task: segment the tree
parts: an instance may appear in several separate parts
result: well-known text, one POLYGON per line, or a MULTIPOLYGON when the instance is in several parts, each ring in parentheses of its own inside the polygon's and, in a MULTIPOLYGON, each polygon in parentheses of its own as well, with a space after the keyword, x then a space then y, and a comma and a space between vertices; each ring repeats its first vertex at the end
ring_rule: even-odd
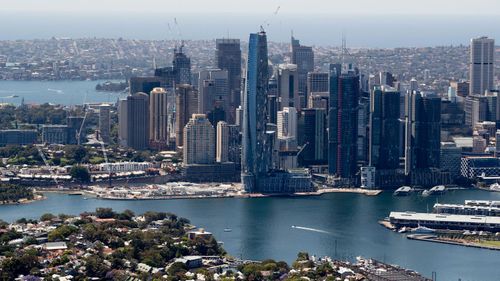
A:
POLYGON ((40 221, 50 221, 55 218, 57 217, 55 216, 54 215, 49 213, 46 213, 44 214, 40 217, 40 221))
POLYGON ((114 218, 116 214, 111 208, 97 208, 96 211, 96 215, 97 217, 102 219, 109 218, 114 218))
POLYGON ((75 145, 66 145, 64 149, 65 158, 74 160, 78 163, 81 163, 84 158, 88 155, 88 150, 84 148, 86 147, 75 145))
POLYGON ((90 174, 87 168, 82 166, 76 165, 75 165, 71 168, 70 172, 70 176, 71 174, 72 178, 78 181, 83 183, 87 183, 90 182, 90 174))

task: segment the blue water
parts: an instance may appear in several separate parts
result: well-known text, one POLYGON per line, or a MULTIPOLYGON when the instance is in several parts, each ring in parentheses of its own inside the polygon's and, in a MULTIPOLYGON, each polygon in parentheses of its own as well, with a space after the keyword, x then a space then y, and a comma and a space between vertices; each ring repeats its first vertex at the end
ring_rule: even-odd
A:
POLYGON ((292 262, 299 251, 307 251, 312 254, 333 256, 339 258, 353 258, 359 255, 375 258, 410 268, 430 277, 433 271, 437 272, 438 280, 455 280, 496 281, 500 280, 500 251, 487 250, 409 240, 402 235, 388 230, 379 225, 377 221, 387 216, 391 210, 398 211, 411 210, 424 212, 436 202, 461 203, 467 199, 500 200, 500 193, 467 190, 451 192, 441 197, 394 197, 389 193, 373 197, 356 194, 331 194, 318 197, 234 199, 208 199, 145 201, 109 201, 94 199, 85 200, 80 196, 71 196, 60 194, 48 194, 48 199, 27 205, 7 206, 0 206, 0 219, 12 221, 21 217, 37 218, 45 212, 76 214, 86 211, 91 211, 98 207, 110 207, 118 211, 130 209, 137 213, 142 213, 149 210, 173 212, 188 218, 196 225, 214 233, 217 239, 224 242, 224 247, 231 255, 251 259, 262 259, 271 258, 292 262), (292 228, 292 225, 319 231, 292 228), (223 228, 232 228, 233 232, 224 232, 223 228))
POLYGON ((0 102, 4 102, 19 105, 24 97, 25 104, 34 104, 51 103, 67 105, 76 105, 91 102, 116 102, 118 98, 125 95, 119 93, 99 92, 95 91, 95 86, 103 81, 97 81, 0 81, 0 102))

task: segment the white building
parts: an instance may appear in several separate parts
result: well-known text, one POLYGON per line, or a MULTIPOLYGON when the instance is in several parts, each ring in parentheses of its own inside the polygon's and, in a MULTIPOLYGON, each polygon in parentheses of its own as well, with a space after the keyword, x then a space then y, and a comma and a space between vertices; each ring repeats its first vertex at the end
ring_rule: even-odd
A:
POLYGON ((218 162, 228 162, 229 160, 229 130, 230 130, 229 126, 226 122, 222 121, 220 121, 217 125, 217 129, 216 160, 218 162))
POLYGON ((150 142, 153 147, 161 148, 167 146, 169 138, 168 131, 168 94, 166 89, 157 87, 152 90, 150 94, 149 113, 149 125, 150 129, 149 136, 150 142))
POLYGON ((183 157, 185 165, 194 164, 211 164, 215 162, 215 134, 214 129, 210 122, 207 118, 205 114, 193 114, 191 118, 184 128, 183 149, 183 157))
POLYGON ((284 107, 282 111, 278 111, 277 118, 277 133, 278 139, 292 138, 297 139, 297 110, 293 107, 284 107))

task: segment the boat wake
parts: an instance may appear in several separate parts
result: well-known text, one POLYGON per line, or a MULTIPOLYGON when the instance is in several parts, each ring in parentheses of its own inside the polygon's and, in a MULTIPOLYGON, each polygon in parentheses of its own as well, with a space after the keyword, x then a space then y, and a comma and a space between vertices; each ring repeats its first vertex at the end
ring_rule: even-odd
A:
POLYGON ((63 94, 64 93, 63 90, 55 89, 48 88, 47 91, 55 92, 55 93, 59 94, 63 94))
POLYGON ((308 231, 327 234, 332 234, 332 233, 327 231, 318 229, 305 227, 299 226, 297 226, 293 225, 292 228, 308 231))

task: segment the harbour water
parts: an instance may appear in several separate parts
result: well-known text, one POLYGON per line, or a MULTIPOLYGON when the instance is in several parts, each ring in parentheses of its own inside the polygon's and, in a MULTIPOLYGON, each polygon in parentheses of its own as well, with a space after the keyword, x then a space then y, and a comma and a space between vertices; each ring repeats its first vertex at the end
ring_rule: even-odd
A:
POLYGON ((437 280, 455 280, 496 281, 500 280, 500 251, 487 250, 410 240, 405 238, 402 234, 392 232, 379 225, 377 221, 387 216, 390 211, 404 211, 408 210, 424 212, 431 209, 436 200, 443 203, 461 203, 465 200, 500 200, 500 193, 472 190, 456 190, 440 196, 431 196, 424 198, 420 196, 394 197, 389 191, 378 196, 369 196, 358 194, 337 193, 314 197, 295 197, 201 199, 143 201, 110 201, 50 193, 45 200, 25 205, 0 206, 0 220, 13 221, 22 217, 37 218, 44 213, 56 213, 78 214, 84 211, 91 211, 98 207, 109 207, 119 211, 130 209, 139 214, 149 210, 171 212, 190 219, 192 223, 213 233, 218 240, 224 242, 225 249, 233 256, 258 260, 270 258, 292 262, 299 251, 307 251, 312 254, 351 259, 357 256, 372 257, 390 263, 394 263, 417 271, 429 277, 436 271, 437 280), (233 231, 223 231, 229 228, 233 231))
POLYGON ((96 85, 106 80, 99 80, 95 81, 0 81, 0 103, 11 103, 16 105, 20 104, 23 98, 26 104, 33 104, 54 103, 66 105, 80 105, 86 102, 116 102, 119 97, 123 97, 125 94, 105 92, 99 92, 94 89, 96 85))

